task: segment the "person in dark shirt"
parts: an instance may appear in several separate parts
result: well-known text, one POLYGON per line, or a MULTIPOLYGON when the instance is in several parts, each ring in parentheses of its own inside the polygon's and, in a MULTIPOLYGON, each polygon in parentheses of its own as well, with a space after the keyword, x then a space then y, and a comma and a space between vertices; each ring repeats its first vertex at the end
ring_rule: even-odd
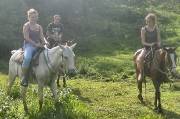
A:
POLYGON ((64 28, 62 23, 61 22, 61 16, 59 15, 54 15, 53 18, 53 22, 48 24, 47 29, 46 36, 47 34, 47 42, 49 43, 48 48, 53 48, 51 47, 57 46, 57 45, 62 43, 62 37, 64 28))

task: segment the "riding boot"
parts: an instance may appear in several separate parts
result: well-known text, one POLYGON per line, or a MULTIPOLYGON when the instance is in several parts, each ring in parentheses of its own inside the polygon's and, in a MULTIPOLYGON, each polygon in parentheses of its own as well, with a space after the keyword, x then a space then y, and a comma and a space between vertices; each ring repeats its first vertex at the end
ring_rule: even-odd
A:
POLYGON ((22 68, 23 77, 21 83, 22 86, 27 87, 28 85, 28 68, 22 68))

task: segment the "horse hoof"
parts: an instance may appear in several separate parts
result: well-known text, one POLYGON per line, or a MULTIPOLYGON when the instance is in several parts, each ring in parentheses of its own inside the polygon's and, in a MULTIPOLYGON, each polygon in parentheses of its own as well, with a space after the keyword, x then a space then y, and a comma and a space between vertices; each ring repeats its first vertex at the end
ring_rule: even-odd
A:
POLYGON ((57 85, 58 89, 60 86, 58 83, 57 85))
POLYGON ((158 108, 157 113, 162 114, 163 112, 161 108, 158 108))
POLYGON ((162 109, 157 107, 155 107, 154 110, 156 113, 161 114, 163 113, 162 109))
POLYGON ((158 107, 156 107, 152 110, 157 111, 158 109, 158 107))
POLYGON ((10 96, 10 92, 8 91, 5 93, 9 96, 10 96))
POLYGON ((138 99, 139 99, 141 103, 144 103, 142 95, 138 95, 138 99))
POLYGON ((41 112, 42 108, 41 110, 40 108, 38 112, 41 112))
POLYGON ((25 114, 28 115, 30 114, 28 110, 25 110, 25 114))
POLYGON ((63 87, 66 88, 68 86, 65 84, 63 84, 63 87))

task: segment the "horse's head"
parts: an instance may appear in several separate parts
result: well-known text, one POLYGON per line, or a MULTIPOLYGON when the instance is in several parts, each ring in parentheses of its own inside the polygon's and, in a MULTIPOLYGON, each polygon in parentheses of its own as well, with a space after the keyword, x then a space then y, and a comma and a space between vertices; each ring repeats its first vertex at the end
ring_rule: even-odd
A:
POLYGON ((70 46, 66 45, 60 45, 60 47, 63 51, 63 59, 64 67, 67 73, 71 75, 75 75, 77 72, 76 71, 75 62, 74 64, 75 60, 74 62, 75 55, 73 51, 73 50, 76 45, 76 43, 70 46))
POLYGON ((165 52, 165 63, 167 67, 170 71, 171 73, 175 74, 176 73, 176 69, 177 65, 176 66, 177 56, 175 50, 177 49, 174 47, 164 47, 163 49, 165 52))

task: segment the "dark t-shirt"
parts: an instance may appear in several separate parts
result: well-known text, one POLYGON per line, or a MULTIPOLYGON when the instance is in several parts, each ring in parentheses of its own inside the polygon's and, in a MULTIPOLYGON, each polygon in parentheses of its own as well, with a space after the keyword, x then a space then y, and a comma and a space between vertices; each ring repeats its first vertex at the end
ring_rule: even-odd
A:
POLYGON ((58 33, 58 35, 63 32, 64 29, 63 24, 59 23, 61 24, 57 24, 51 23, 49 24, 48 25, 47 30, 50 34, 54 34, 58 33))

